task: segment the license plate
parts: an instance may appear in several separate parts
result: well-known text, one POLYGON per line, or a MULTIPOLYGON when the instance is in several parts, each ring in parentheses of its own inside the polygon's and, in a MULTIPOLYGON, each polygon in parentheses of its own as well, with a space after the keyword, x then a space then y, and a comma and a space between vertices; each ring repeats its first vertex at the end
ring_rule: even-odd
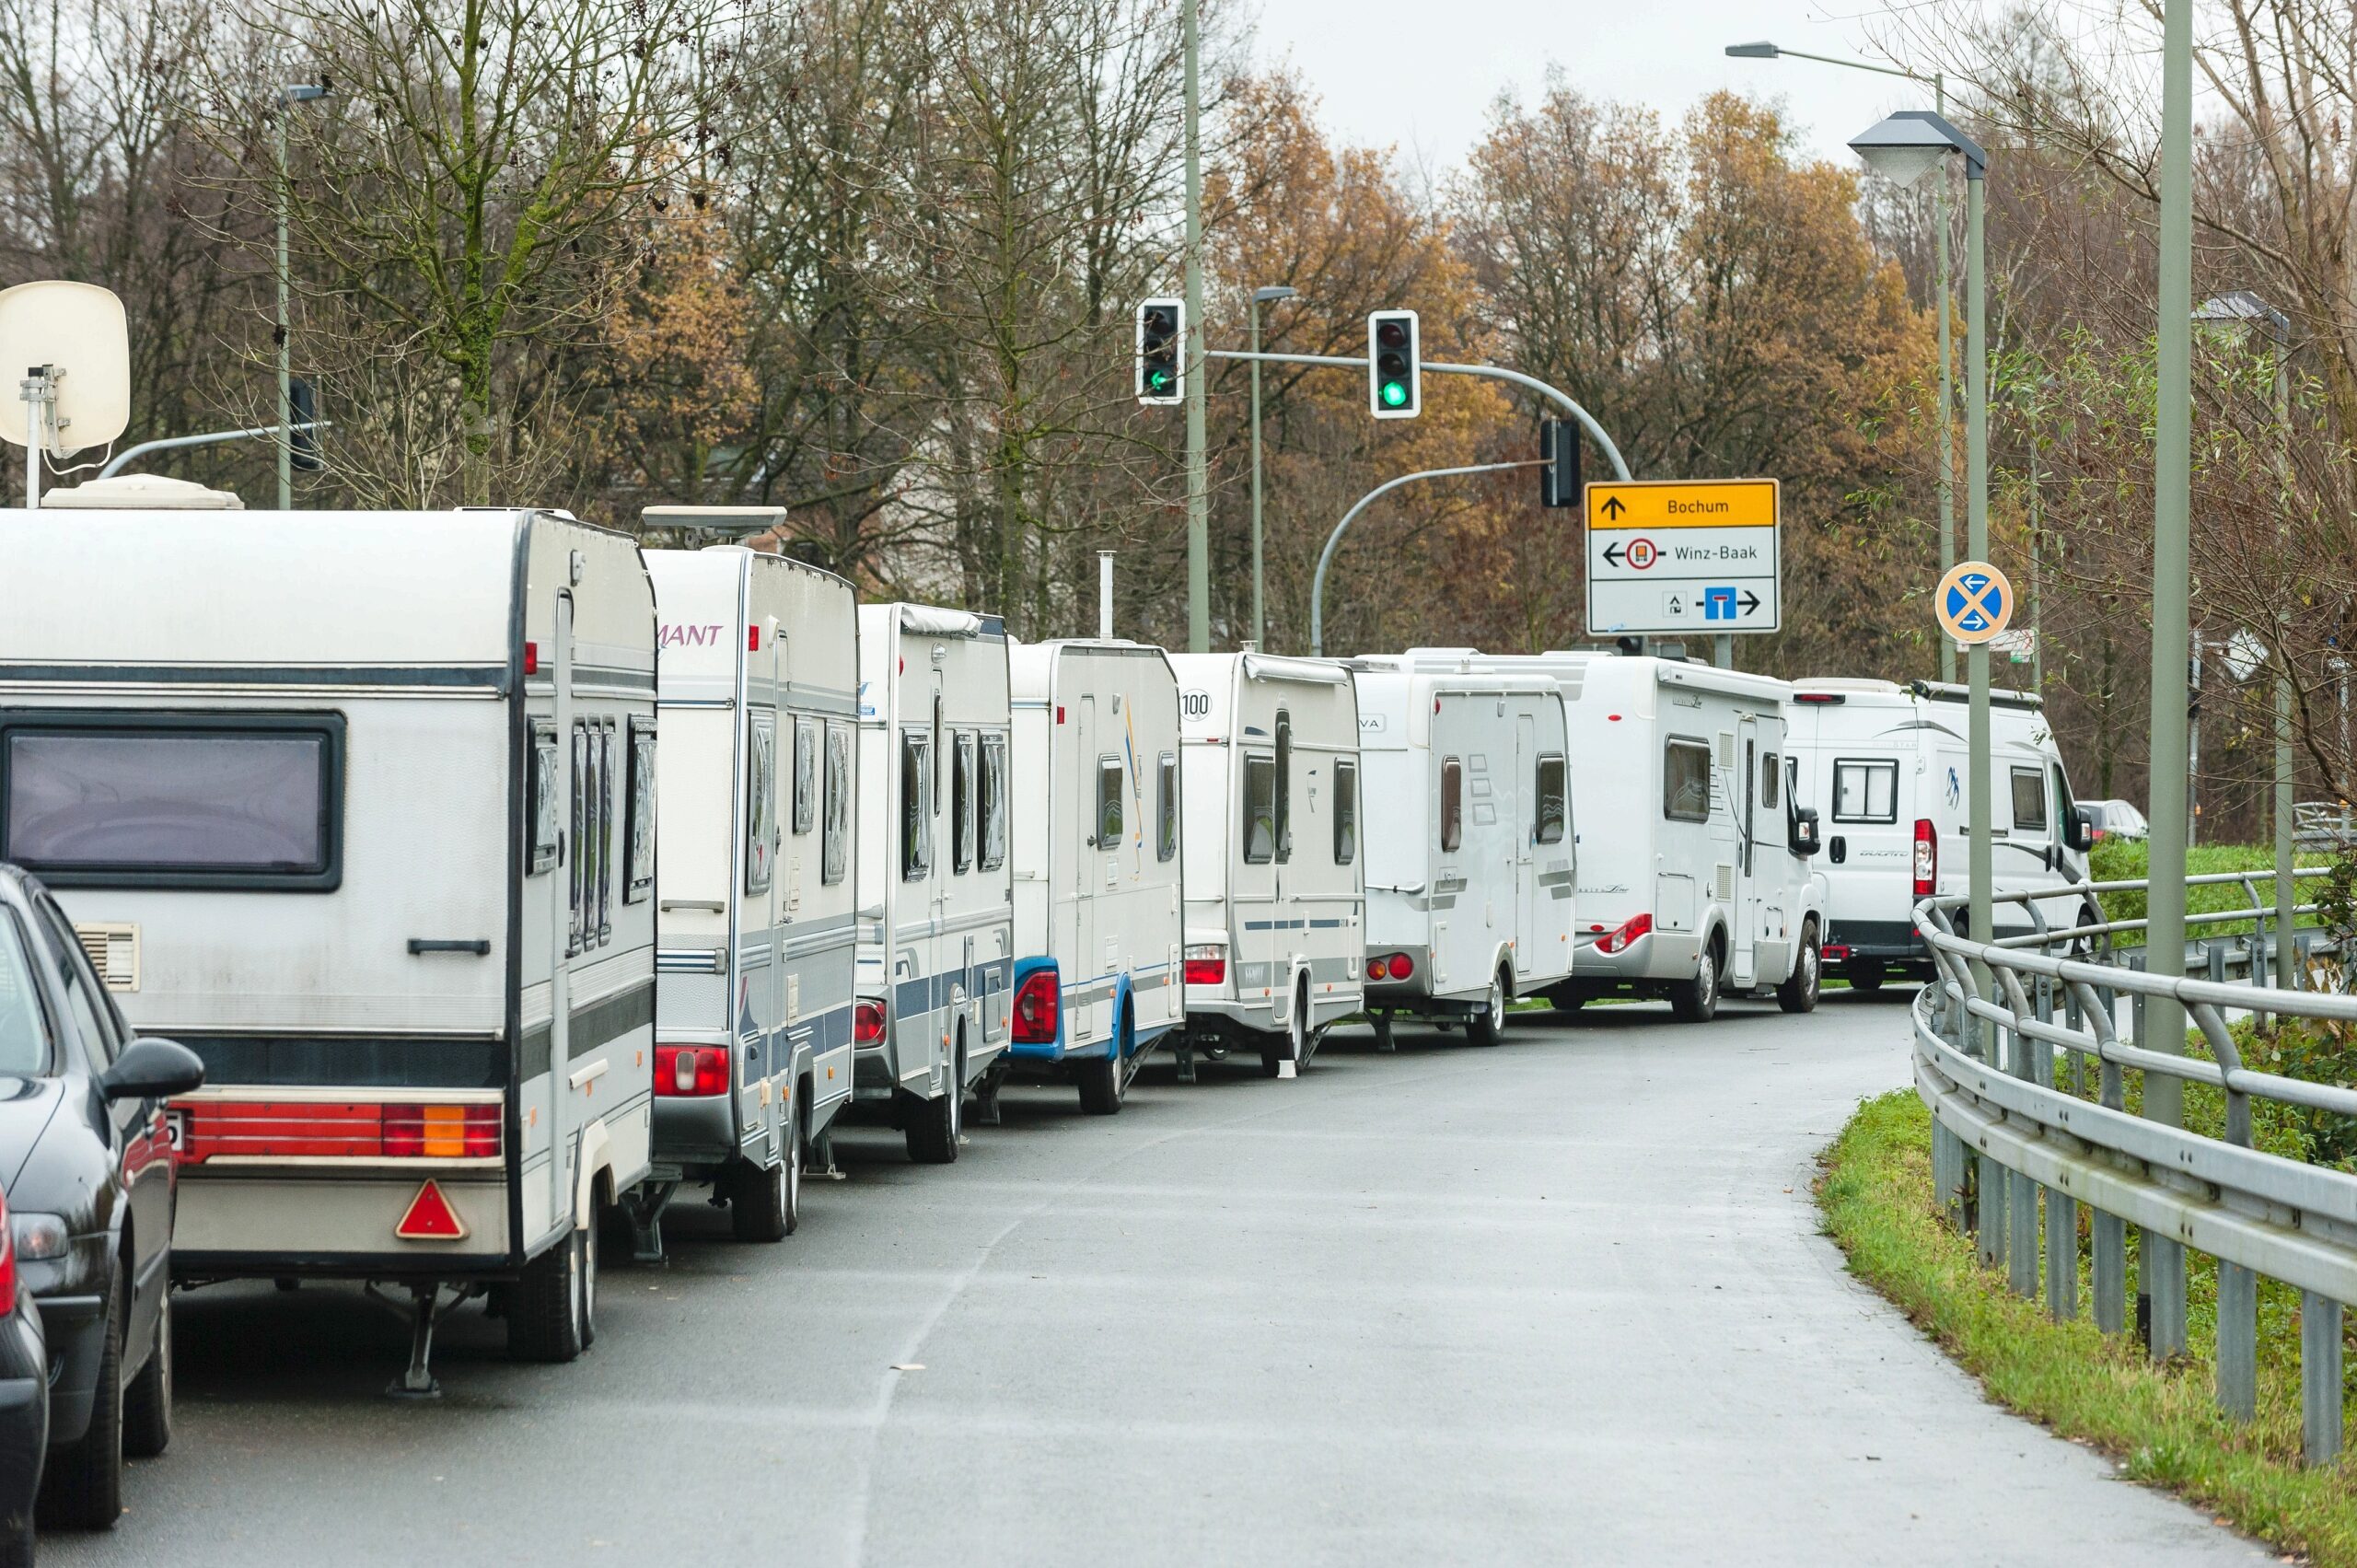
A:
POLYGON ((176 1109, 167 1110, 166 1117, 168 1141, 176 1156, 184 1155, 187 1148, 186 1112, 176 1109))

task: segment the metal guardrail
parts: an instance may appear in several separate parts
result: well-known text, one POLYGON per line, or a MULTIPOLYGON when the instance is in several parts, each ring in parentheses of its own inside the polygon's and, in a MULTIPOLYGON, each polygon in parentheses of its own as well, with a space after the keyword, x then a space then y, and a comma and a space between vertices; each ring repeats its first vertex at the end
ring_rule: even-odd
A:
MULTIPOLYGON (((2250 1147, 2255 1099, 2357 1118, 2357 1090, 2247 1068, 2229 1028, 2231 1014, 2357 1023, 2357 996, 2268 986, 2270 909, 2252 888, 2250 909, 2189 914, 2188 924, 2253 922, 2253 933, 2198 942, 2208 978, 2177 978, 2120 962, 2112 939, 2144 922, 2088 920, 2105 892, 2143 889, 2144 883, 2092 883, 2033 893, 1999 893, 1998 904, 2026 912, 2033 930, 1987 943, 1956 934, 1963 897, 1922 900, 1915 913, 1940 975, 1913 1004, 1915 1085, 1933 1116, 1933 1174, 1944 1212, 1974 1233, 1982 1261, 2005 1266, 2014 1293, 2038 1297, 2058 1321, 2079 1312, 2079 1204, 2091 1208, 2093 1319, 2108 1334, 2129 1329, 2127 1227, 2139 1227, 2137 1325, 2158 1360, 2186 1353, 2186 1248, 2218 1260, 2216 1398, 2231 1417, 2256 1415, 2258 1283, 2262 1274, 2302 1291, 2302 1421, 2307 1460, 2323 1464, 2340 1452, 2343 1431, 2342 1321, 2344 1304, 2357 1302, 2357 1177, 2250 1147), (2154 1001, 2180 1004, 2215 1058, 2212 1062, 2154 1048, 2143 1025, 2154 1001), (2186 1083, 2215 1088, 2224 1096, 2224 1137, 2210 1138, 2178 1125, 2186 1083), (2039 905, 2060 900, 2081 916, 2074 925, 2050 924, 2039 905), (2127 1111, 2128 1073, 2143 1074, 2144 1115, 2127 1111), (2096 1099, 2084 1098, 2089 1064, 2097 1072, 2096 1099)), ((2328 948, 2321 932, 2294 932, 2304 956, 2328 948)), ((2195 886, 2249 879, 2229 873, 2187 879, 2195 886)))

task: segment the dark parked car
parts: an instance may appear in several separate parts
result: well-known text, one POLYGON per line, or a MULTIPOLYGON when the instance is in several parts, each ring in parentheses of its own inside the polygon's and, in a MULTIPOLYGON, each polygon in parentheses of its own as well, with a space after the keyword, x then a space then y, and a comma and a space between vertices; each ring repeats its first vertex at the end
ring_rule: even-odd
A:
POLYGON ((165 1099, 200 1086, 203 1067, 192 1051, 168 1040, 134 1039, 99 980, 68 920, 41 883, 14 866, 0 865, 0 1191, 5 1191, 17 1280, 40 1310, 50 1364, 48 1455, 38 1504, 42 1524, 109 1528, 120 1515, 122 1458, 160 1454, 171 1436, 169 1260, 177 1180, 165 1099))
POLYGON ((14 1255, 6 1199, 0 1196, 0 1568, 29 1568, 32 1561, 35 1501, 48 1439, 48 1363, 41 1321, 29 1292, 22 1288, 14 1255))

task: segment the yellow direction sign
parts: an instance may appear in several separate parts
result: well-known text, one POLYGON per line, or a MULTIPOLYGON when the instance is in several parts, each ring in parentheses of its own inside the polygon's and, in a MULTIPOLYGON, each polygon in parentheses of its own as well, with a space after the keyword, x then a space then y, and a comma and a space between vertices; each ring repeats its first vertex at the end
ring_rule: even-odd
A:
POLYGON ((2014 590, 2005 575, 1991 563, 1968 561, 1957 563, 1942 577, 1935 595, 1935 612, 1942 630, 1959 645, 1969 646, 1989 643, 2006 630, 2013 609, 2014 590))
POLYGON ((1780 484, 1774 478, 1708 481, 1596 482, 1585 485, 1585 510, 1588 528, 1618 530, 1681 528, 1776 528, 1780 515, 1780 484))

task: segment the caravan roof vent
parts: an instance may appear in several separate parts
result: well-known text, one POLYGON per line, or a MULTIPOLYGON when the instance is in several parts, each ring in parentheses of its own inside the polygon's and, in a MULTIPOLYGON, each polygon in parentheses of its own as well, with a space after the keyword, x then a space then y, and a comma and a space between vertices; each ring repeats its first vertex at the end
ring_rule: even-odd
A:
POLYGON ((89 481, 75 487, 50 491, 41 497, 42 507, 134 510, 243 510, 242 499, 234 493, 212 489, 192 482, 154 474, 124 474, 89 481))

